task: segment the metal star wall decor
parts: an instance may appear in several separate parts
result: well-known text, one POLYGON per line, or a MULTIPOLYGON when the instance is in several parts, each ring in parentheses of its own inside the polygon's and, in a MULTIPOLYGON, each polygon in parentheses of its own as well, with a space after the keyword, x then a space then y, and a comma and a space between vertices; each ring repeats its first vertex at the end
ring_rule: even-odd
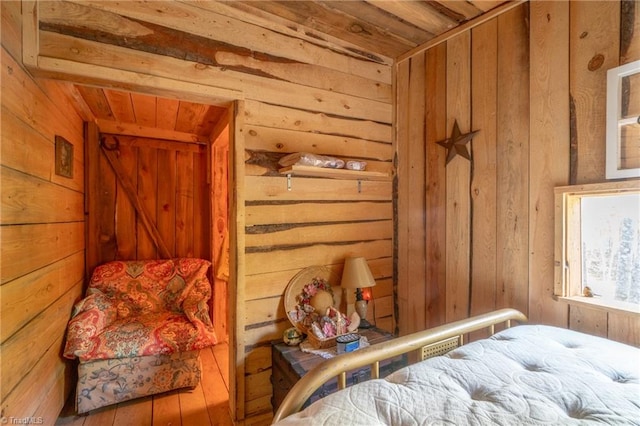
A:
POLYGON ((473 131, 465 134, 461 134, 457 121, 455 119, 451 137, 443 141, 435 142, 447 149, 446 166, 455 156, 459 155, 471 161, 471 157, 466 145, 479 130, 473 131))

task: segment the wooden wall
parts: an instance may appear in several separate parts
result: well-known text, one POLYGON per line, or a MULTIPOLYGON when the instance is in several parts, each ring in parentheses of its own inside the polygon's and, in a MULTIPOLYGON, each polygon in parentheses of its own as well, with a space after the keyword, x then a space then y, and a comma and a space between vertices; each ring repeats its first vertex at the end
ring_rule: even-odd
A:
MULTIPOLYGON (((393 329, 392 310, 392 224, 391 181, 361 181, 349 180, 293 177, 289 191, 286 177, 275 175, 273 166, 251 164, 247 169, 244 186, 246 227, 245 244, 245 288, 244 303, 237 315, 245 318, 244 344, 246 353, 247 393, 256 396, 246 408, 251 412, 256 407, 269 407, 271 394, 270 370, 265 368, 265 361, 270 359, 270 342, 281 337, 283 330, 291 326, 286 317, 282 295, 290 279, 305 266, 328 265, 340 276, 344 257, 356 255, 366 257, 378 284, 374 289, 376 323, 382 328, 393 329)), ((309 150, 315 145, 323 147, 330 154, 356 157, 366 152, 367 159, 391 161, 391 141, 369 141, 365 139, 379 137, 373 130, 385 126, 338 117, 321 117, 307 112, 248 102, 244 124, 250 136, 245 139, 248 151, 253 152, 249 160, 266 152, 277 152, 277 145, 283 144, 286 150, 309 150), (295 130, 300 120, 310 129, 330 133, 329 128, 348 137, 327 134, 303 134, 295 130), (276 121, 280 121, 279 129, 272 128, 276 121)), ((384 133, 390 136, 388 128, 384 133)))
POLYGON ((231 275, 229 284, 230 314, 234 327, 230 330, 232 379, 231 402, 236 418, 266 423, 271 419, 271 367, 270 344, 290 325, 284 313, 282 296, 290 279, 305 266, 327 265, 340 272, 345 256, 356 255, 367 257, 378 284, 374 289, 374 315, 378 325, 391 330, 395 327, 393 313, 393 227, 392 60, 350 48, 347 44, 248 15, 224 3, 210 2, 186 3, 131 3, 44 2, 25 4, 25 61, 36 75, 121 88, 209 104, 234 103, 236 113, 230 126, 231 234, 231 275), (287 190, 287 178, 277 173, 277 159, 287 153, 300 151, 365 159, 372 169, 390 173, 390 179, 379 181, 293 177, 291 191, 287 190))
POLYGON ((229 150, 230 143, 229 136, 229 117, 233 116, 234 111, 228 110, 224 117, 219 121, 210 138, 211 144, 210 154, 211 194, 212 199, 211 218, 211 256, 213 260, 213 291, 212 304, 213 322, 217 337, 220 341, 228 341, 229 311, 228 283, 230 274, 229 247, 230 232, 229 227, 229 150))
MULTIPOLYGON (((570 4, 567 14, 570 23, 569 44, 570 135, 569 184, 579 184, 605 181, 606 70, 620 65, 640 59, 640 3, 636 1, 609 2, 570 4)), ((636 315, 628 315, 575 305, 569 305, 568 327, 570 328, 640 346, 640 318, 636 315)))
POLYGON ((27 417, 40 418, 44 424, 54 424, 63 405, 73 387, 71 362, 65 362, 61 355, 67 323, 73 304, 81 295, 84 275, 84 227, 83 122, 69 102, 64 85, 32 79, 22 66, 21 51, 21 3, 2 1, 1 6, 2 71, 1 150, 0 170, 1 190, 0 224, 1 242, 0 292, 1 408, 0 417, 9 422, 27 417), (73 179, 54 174, 54 140, 56 135, 61 135, 74 145, 73 179))
POLYGON ((554 211, 553 190, 555 186, 604 181, 606 70, 640 58, 640 13, 637 1, 611 2, 538 1, 527 3, 409 57, 397 60, 398 226, 398 321, 402 334, 501 307, 514 307, 526 313, 532 322, 564 326, 640 345, 640 322, 636 317, 568 305, 553 299, 554 265, 554 211), (458 156, 445 166, 446 149, 435 143, 450 137, 455 120, 463 133, 480 130, 468 145, 473 160, 458 156))
MULTIPOLYGON (((229 286, 232 387, 231 400, 235 418, 267 423, 271 417, 270 344, 288 326, 281 297, 290 278, 307 265, 329 265, 339 273, 345 256, 362 255, 368 259, 378 284, 374 289, 376 322, 384 328, 394 329, 393 288, 397 282, 398 324, 402 334, 505 305, 520 308, 535 321, 569 326, 570 320, 618 331, 621 341, 638 335, 631 319, 597 316, 553 301, 553 187, 570 182, 581 183, 601 180, 604 173, 604 77, 607 68, 639 58, 638 37, 622 38, 630 24, 638 35, 636 7, 631 22, 621 18, 620 7, 637 2, 556 2, 528 3, 413 56, 395 60, 357 52, 338 40, 324 38, 248 15, 222 2, 181 3, 85 2, 3 3, 3 142, 7 109, 24 115, 20 125, 39 135, 56 133, 41 111, 59 111, 58 89, 49 82, 39 89, 20 67, 20 48, 25 47, 24 63, 39 76, 114 87, 210 104, 235 104, 235 116, 230 125, 231 276, 229 286), (370 181, 293 177, 289 192, 286 177, 277 174, 277 159, 286 153, 299 151, 363 158, 375 169, 391 171, 397 153, 397 180, 370 181), (456 157, 445 167, 444 149, 435 143, 449 137, 455 119, 462 131, 481 130, 469 145, 474 161, 456 157), (5 86, 10 84, 46 99, 5 108, 5 86), (397 146, 392 145, 394 102, 397 146), (397 213, 397 238, 394 242, 394 209, 397 213), (21 7, 24 20, 24 31, 19 30, 21 7), (399 96, 393 98, 393 83, 399 96)), ((70 212, 62 219, 36 219, 37 225, 11 225, 17 230, 39 227, 27 240, 53 228, 57 233, 51 244, 67 244, 80 238, 66 227, 83 220, 70 212)), ((49 266, 57 263, 42 258, 65 250, 28 248, 31 262, 49 266)), ((5 253, 24 254, 6 241, 11 227, 3 226, 3 296, 5 253)), ((3 143, 3 175, 8 162, 26 161, 19 153, 6 153, 3 143)), ((64 127, 67 138, 75 143, 82 131, 76 124, 64 127)), ((40 380, 55 381, 55 373, 39 374, 40 380)), ((42 404, 51 404, 59 396, 52 391, 42 404)), ((80 288, 82 271, 76 283, 65 288, 80 288)), ((3 225, 7 224, 3 191, 3 225)), ((46 333, 62 340, 62 320, 59 334, 46 333)), ((82 200, 82 182, 75 191, 82 200)), ((81 241, 71 251, 84 249, 81 241)), ((74 115, 64 113, 63 123, 74 115)), ((56 190, 67 188, 56 181, 56 190)))
POLYGON ((96 218, 89 221, 87 256, 90 261, 88 265, 88 276, 97 264, 118 259, 148 259, 178 257, 197 257, 211 260, 210 247, 211 243, 210 228, 211 204, 207 173, 209 160, 206 145, 200 145, 120 135, 100 133, 100 146, 92 145, 91 152, 86 166, 92 191, 88 196, 89 215, 96 218), (152 232, 144 222, 154 225, 152 232), (135 191, 132 195, 127 192, 129 186, 135 191), (143 215, 135 209, 136 204, 143 211, 143 215), (161 241, 159 250, 156 240, 161 241))

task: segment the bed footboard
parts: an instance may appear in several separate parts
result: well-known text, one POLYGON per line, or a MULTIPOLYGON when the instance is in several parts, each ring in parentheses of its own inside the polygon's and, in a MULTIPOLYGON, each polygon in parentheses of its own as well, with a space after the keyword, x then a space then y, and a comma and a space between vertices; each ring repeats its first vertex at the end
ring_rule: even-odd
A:
POLYGON ((468 333, 488 328, 493 335, 495 325, 504 324, 508 327, 512 326, 510 321, 527 322, 526 316, 515 309, 502 309, 496 311, 447 324, 393 339, 333 358, 327 359, 300 379, 289 392, 278 409, 273 419, 274 423, 294 413, 299 411, 308 398, 327 381, 337 376, 339 389, 346 387, 346 372, 355 369, 371 365, 371 378, 379 378, 379 362, 383 360, 407 353, 415 353, 420 360, 433 356, 442 354, 464 343, 463 336, 468 333))

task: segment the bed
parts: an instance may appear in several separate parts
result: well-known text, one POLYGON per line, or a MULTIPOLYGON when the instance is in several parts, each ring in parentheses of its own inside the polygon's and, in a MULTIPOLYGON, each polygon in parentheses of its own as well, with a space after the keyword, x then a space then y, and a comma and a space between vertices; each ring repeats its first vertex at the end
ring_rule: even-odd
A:
POLYGON ((274 416, 274 423, 281 425, 404 425, 449 424, 455 425, 578 424, 640 425, 640 349, 613 341, 565 329, 541 325, 527 325, 525 316, 513 309, 505 309, 399 338, 327 360, 302 378, 291 390, 274 416), (378 378, 346 388, 342 372, 370 364, 375 374, 378 361, 401 353, 417 354, 419 361, 384 378, 378 378), (306 400, 323 382, 336 376, 342 389, 299 411, 306 400), (465 336, 487 328, 492 336, 463 345, 465 336))

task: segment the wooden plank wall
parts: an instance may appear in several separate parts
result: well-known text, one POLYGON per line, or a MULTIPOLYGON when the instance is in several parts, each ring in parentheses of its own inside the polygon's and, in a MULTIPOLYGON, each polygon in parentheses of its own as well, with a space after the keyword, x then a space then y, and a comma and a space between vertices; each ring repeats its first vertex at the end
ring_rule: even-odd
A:
MULTIPOLYGON (((606 111, 606 70, 630 62, 640 59, 640 4, 637 0, 607 3, 603 2, 592 3, 586 2, 577 7, 572 4, 569 11, 570 27, 570 82, 572 122, 571 133, 572 149, 570 184, 579 184, 601 182, 605 180, 605 133, 606 111)), ((640 317, 580 306, 572 305, 569 308, 569 327, 575 329, 638 345, 640 345, 640 317)))
MULTIPOLYGON (((137 196, 156 228, 171 257, 196 257, 210 260, 210 191, 207 182, 208 159, 206 146, 186 143, 110 134, 100 134, 101 143, 114 153, 128 180, 136 191, 137 196)), ((87 229, 91 236, 95 234, 88 252, 96 252, 97 256, 88 256, 98 264, 113 260, 147 259, 164 258, 157 248, 116 174, 98 146, 98 159, 97 165, 87 164, 90 176, 97 181, 96 194, 100 194, 97 201, 88 203, 97 210, 88 213, 97 217, 94 229, 87 229)), ((90 273, 93 265, 88 265, 90 273)))
POLYGON ((400 332, 406 333, 454 319, 509 306, 522 310, 532 321, 569 327, 640 345, 640 322, 633 317, 563 304, 553 299, 554 186, 604 181, 606 70, 639 58, 639 2, 529 2, 397 63, 398 207, 398 295, 400 332), (445 149, 435 143, 449 137, 456 119, 462 132, 480 130, 469 145, 472 162, 458 156, 445 166, 445 149))
POLYGON ((211 306, 214 327, 219 341, 225 338, 228 343, 228 309, 229 303, 228 286, 230 271, 229 252, 230 248, 229 241, 230 236, 229 223, 229 150, 230 142, 229 121, 235 111, 228 110, 226 115, 217 123, 216 128, 210 136, 211 194, 212 201, 211 216, 211 256, 214 265, 213 276, 213 294, 211 306))
MULTIPOLYGON (((364 181, 293 177, 290 192, 287 188, 287 178, 274 173, 274 167, 262 164, 249 166, 245 177, 246 257, 246 277, 244 315, 246 322, 243 339, 247 355, 248 391, 257 397, 251 401, 257 405, 268 406, 271 390, 269 379, 271 372, 264 369, 264 360, 270 358, 270 341, 277 339, 290 324, 286 317, 282 296, 289 280, 303 268, 312 265, 329 265, 340 276, 344 257, 356 255, 366 257, 377 281, 372 312, 378 325, 386 329, 393 329, 392 310, 392 224, 391 181, 364 181)), ((373 123, 356 126, 352 119, 339 117, 323 117, 326 126, 313 125, 318 115, 283 107, 246 102, 245 129, 249 129, 249 137, 245 139, 247 150, 254 153, 277 152, 276 146, 283 145, 285 150, 306 150, 316 143, 331 154, 357 158, 360 147, 369 145, 368 159, 391 161, 391 141, 366 141, 370 136, 368 127, 384 127, 373 123), (324 134, 307 135, 294 130, 300 121, 316 129, 339 129, 344 136, 324 134), (277 119, 280 128, 273 127, 277 119)), ((248 411, 254 411, 253 405, 248 405, 248 411)))
POLYGON ((366 256, 377 281, 370 315, 380 327, 393 330, 393 182, 293 177, 291 191, 287 190, 287 178, 277 173, 277 159, 287 153, 302 151, 367 160, 370 169, 393 173, 392 119, 392 60, 350 48, 339 40, 322 38, 259 18, 217 2, 180 3, 84 2, 44 2, 27 10, 25 22, 36 22, 38 42, 27 45, 40 48, 27 56, 35 74, 94 84, 106 84, 163 96, 173 96, 200 103, 239 100, 232 131, 231 164, 231 221, 232 276, 229 283, 230 314, 235 326, 230 330, 231 398, 235 418, 268 423, 271 417, 271 367, 270 344, 290 325, 284 313, 282 296, 290 279, 305 266, 328 265, 339 273, 346 255, 366 256))
POLYGON ((83 127, 81 118, 72 107, 63 85, 32 79, 21 65, 21 3, 2 1, 1 6, 2 72, 1 149, 0 172, 1 190, 0 225, 1 241, 0 294, 1 406, 0 417, 10 423, 28 418, 39 419, 45 424, 54 424, 57 416, 72 388, 74 372, 72 363, 61 358, 66 326, 73 305, 82 293, 84 274, 84 228, 83 127), (73 179, 54 174, 54 135, 61 135, 74 145, 73 179))

